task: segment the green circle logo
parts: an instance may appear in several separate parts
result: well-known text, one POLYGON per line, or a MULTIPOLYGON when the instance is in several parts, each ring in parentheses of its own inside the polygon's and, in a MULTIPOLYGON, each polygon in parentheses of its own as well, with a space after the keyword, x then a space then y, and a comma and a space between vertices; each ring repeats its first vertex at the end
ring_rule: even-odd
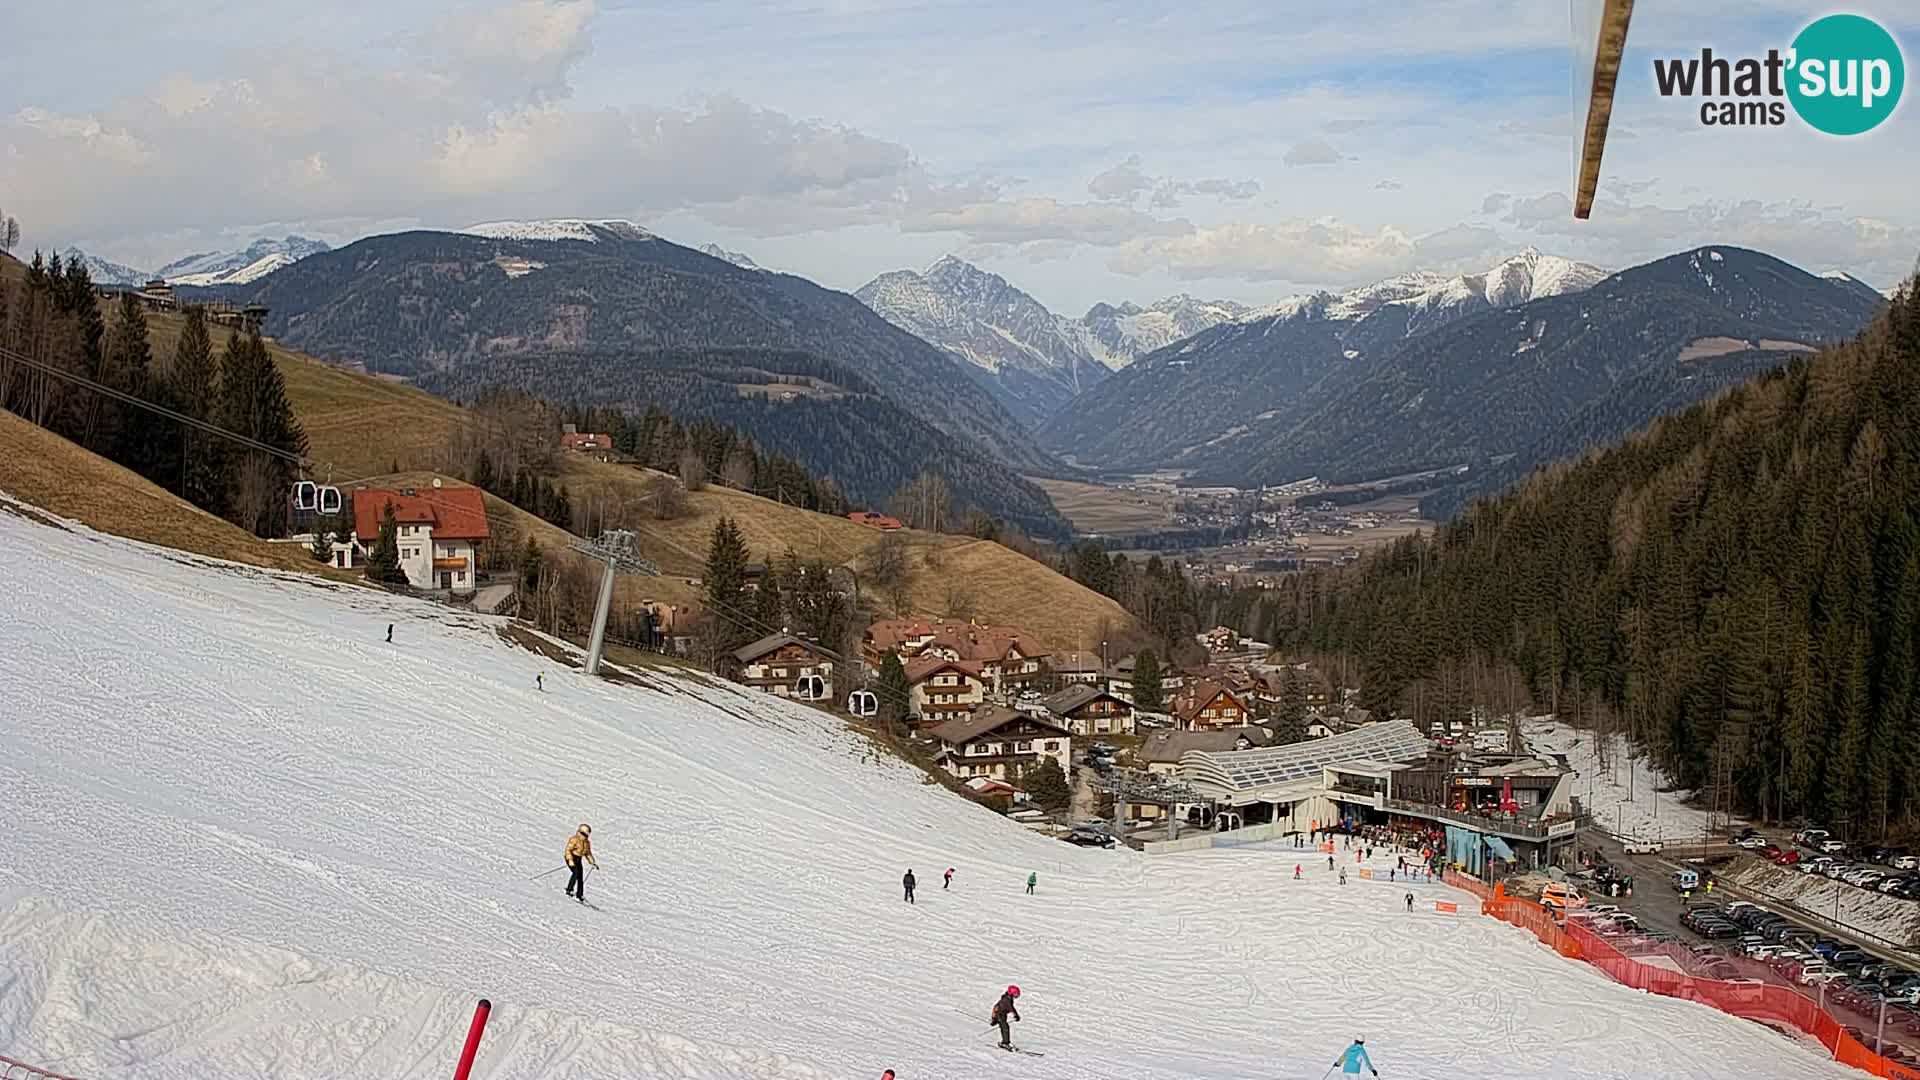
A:
POLYGON ((1805 122, 1823 133, 1842 136, 1861 134, 1879 125, 1893 113, 1904 87, 1904 61, 1897 41, 1875 21, 1857 15, 1837 14, 1818 19, 1799 32, 1792 44, 1792 70, 1786 91, 1794 109, 1805 122))

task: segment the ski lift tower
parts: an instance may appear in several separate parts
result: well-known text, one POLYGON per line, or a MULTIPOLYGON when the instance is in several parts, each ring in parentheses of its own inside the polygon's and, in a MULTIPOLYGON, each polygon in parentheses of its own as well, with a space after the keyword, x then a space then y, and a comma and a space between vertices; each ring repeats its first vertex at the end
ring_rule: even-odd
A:
POLYGON ((575 540, 568 545, 573 550, 603 563, 605 567, 591 633, 586 674, 597 675, 604 646, 606 626, 610 613, 616 575, 620 573, 636 573, 648 576, 660 576, 657 565, 634 554, 635 534, 629 530, 607 530, 591 541, 575 540))
POLYGON ((1148 774, 1113 772, 1093 779, 1092 787, 1097 791, 1114 796, 1114 831, 1116 835, 1124 835, 1125 807, 1129 802, 1165 806, 1169 839, 1178 839, 1180 821, 1174 811, 1178 805, 1189 804, 1211 805, 1216 801, 1177 779, 1148 774))

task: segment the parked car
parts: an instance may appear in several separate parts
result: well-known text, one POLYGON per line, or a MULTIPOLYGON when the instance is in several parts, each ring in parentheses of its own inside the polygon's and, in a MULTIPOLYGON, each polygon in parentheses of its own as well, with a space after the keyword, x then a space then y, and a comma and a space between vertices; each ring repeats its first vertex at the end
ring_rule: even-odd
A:
POLYGON ((1105 829, 1083 824, 1074 826, 1064 839, 1069 843, 1078 846, 1089 846, 1101 848, 1112 848, 1118 841, 1105 829))
POLYGON ((1838 840, 1829 839, 1818 842, 1818 851, 1829 854, 1837 854, 1847 851, 1847 844, 1838 840))
POLYGON ((1663 848, 1662 842, 1655 840, 1645 840, 1637 838, 1632 838, 1624 841, 1623 848, 1627 854, 1659 854, 1663 848))
POLYGON ((1826 867, 1831 865, 1834 860, 1827 856, 1817 856, 1809 860, 1802 862, 1799 867, 1800 873, 1809 874, 1823 873, 1826 867))
POLYGON ((1771 861, 1783 866, 1792 866, 1801 862, 1801 855, 1798 850, 1790 849, 1783 849, 1771 857, 1771 861))
POLYGON ((1735 838, 1730 842, 1735 846, 1751 850, 1756 850, 1770 846, 1772 842, 1763 836, 1755 834, 1735 838))
POLYGON ((1907 880, 1899 877, 1886 877, 1875 884, 1876 890, 1884 894, 1892 894, 1907 880))
POLYGON ((1813 846, 1830 837, 1830 831, 1817 827, 1810 827, 1796 831, 1791 838, 1797 843, 1813 846))
POLYGON ((1896 869, 1908 871, 1920 870, 1920 857, 1912 854, 1903 854, 1895 857, 1889 862, 1890 866, 1896 869))

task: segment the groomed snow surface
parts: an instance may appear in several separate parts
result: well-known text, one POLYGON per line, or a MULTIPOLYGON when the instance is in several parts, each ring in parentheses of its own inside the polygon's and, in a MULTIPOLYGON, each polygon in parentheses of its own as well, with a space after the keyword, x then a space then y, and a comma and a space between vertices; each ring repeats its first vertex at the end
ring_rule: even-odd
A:
MULTIPOLYGON (((1699 840, 1708 835, 1708 813, 1687 804, 1694 792, 1670 789, 1673 783, 1650 761, 1638 756, 1624 734, 1611 733, 1607 766, 1601 767, 1596 734, 1548 717, 1526 720, 1522 729, 1532 753, 1563 756, 1577 774, 1573 791, 1599 827, 1620 838, 1654 841, 1699 840)), ((1726 815, 1715 815, 1715 824, 1726 824, 1726 815)))
POLYGON ((85 1078, 446 1077, 478 996, 495 1002, 478 1077, 801 1078, 1055 1078, 1316 1078, 1356 1034, 1387 1078, 1853 1077, 1764 1028, 1694 1005, 1629 991, 1493 919, 1431 912, 1444 887, 1417 886, 1422 912, 1405 913, 1400 883, 1335 883, 1322 858, 1253 848, 1160 857, 1079 849, 1030 834, 876 754, 826 716, 727 686, 643 673, 650 688, 587 679, 501 641, 497 622, 375 592, 214 564, 110 538, 31 523, 0 508, 0 737, 0 1052, 85 1078), (591 821, 602 871, 589 879, 590 910, 561 896, 560 846, 579 821, 591 821), (1024 987, 1016 1040, 1044 1058, 997 1052, 985 1013, 1007 982, 1024 987), (910 866, 921 880, 918 906, 902 904, 899 877, 910 866))

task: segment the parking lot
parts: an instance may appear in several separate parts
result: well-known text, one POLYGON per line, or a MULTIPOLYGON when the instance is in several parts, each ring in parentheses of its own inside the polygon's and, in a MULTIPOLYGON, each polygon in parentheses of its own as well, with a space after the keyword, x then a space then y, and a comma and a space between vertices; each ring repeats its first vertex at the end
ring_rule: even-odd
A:
POLYGON ((1688 900, 1669 884, 1675 864, 1659 855, 1628 855, 1615 839, 1591 829, 1579 842, 1614 868, 1634 876, 1633 897, 1591 896, 1593 903, 1614 904, 1637 919, 1645 933, 1624 938, 1621 950, 1690 974, 1722 979, 1749 979, 1789 987, 1821 1004, 1867 1046, 1874 1045, 1884 995, 1890 1002, 1885 1010, 1885 1053, 1896 1059, 1920 1064, 1920 1007, 1906 1002, 1920 999, 1920 962, 1870 943, 1858 942, 1802 912, 1783 909, 1766 913, 1767 901, 1721 882, 1710 892, 1703 886, 1688 900), (1755 946, 1764 954, 1783 944, 1795 952, 1766 959, 1746 957, 1739 939, 1756 934, 1756 928, 1764 939, 1755 946), (1815 949, 1842 962, 1817 957, 1815 949), (1860 978, 1862 967, 1872 977, 1860 978))

